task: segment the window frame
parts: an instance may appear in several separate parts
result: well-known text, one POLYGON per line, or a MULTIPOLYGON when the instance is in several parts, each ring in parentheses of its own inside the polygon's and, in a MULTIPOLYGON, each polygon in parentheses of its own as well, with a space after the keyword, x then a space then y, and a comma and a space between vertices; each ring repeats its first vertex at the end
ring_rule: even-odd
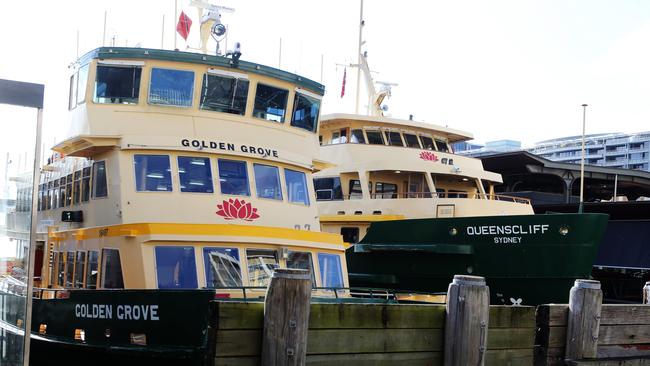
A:
POLYGON ((380 129, 365 129, 364 127, 364 132, 366 139, 366 144, 371 145, 386 146, 386 142, 384 134, 380 129), (371 143, 369 140, 368 135, 369 131, 371 133, 377 133, 381 138, 382 142, 381 144, 375 143, 371 143))
POLYGON ((289 98, 290 90, 284 88, 269 84, 261 82, 257 82, 255 85, 254 98, 252 104, 253 104, 251 112, 251 116, 256 119, 264 121, 282 124, 286 122, 287 118, 287 114, 289 111, 289 98), (257 99, 257 92, 260 85, 284 91, 286 92, 286 95, 284 109, 282 116, 281 121, 270 120, 270 119, 259 117, 256 116, 256 106, 255 106, 257 99))
POLYGON ((291 116, 289 125, 294 128, 313 133, 318 133, 322 103, 322 96, 315 94, 303 89, 299 88, 295 88, 294 93, 293 104, 291 110, 291 116), (318 108, 315 119, 313 129, 311 130, 298 126, 294 125, 294 116, 298 103, 297 104, 299 96, 306 99, 306 100, 311 102, 312 104, 316 103, 318 104, 318 108), (315 102, 311 100, 315 100, 315 102))
POLYGON ((121 264, 122 263, 121 256, 119 248, 109 247, 103 247, 101 249, 98 268, 99 268, 98 279, 99 282, 98 289, 123 289, 127 286, 124 285, 124 275, 121 264), (112 287, 108 288, 105 286, 106 264, 106 257, 105 251, 113 251, 111 250, 117 251, 120 264, 120 272, 122 280, 122 287, 112 287))
POLYGON ((283 168, 285 188, 286 190, 287 202, 292 204, 296 204, 307 207, 311 205, 310 193, 309 188, 309 183, 307 179, 307 174, 304 172, 295 169, 283 168), (291 201, 291 193, 289 192, 290 186, 287 180, 287 171, 298 173, 302 174, 305 190, 305 197, 307 201, 305 204, 304 200, 302 201, 291 201))
POLYGON ((264 199, 273 201, 284 202, 284 195, 282 181, 281 176, 280 167, 273 165, 258 163, 253 162, 252 166, 253 170, 253 174, 255 181, 255 188, 256 194, 255 196, 259 199, 264 199), (267 168, 274 168, 276 173, 277 183, 277 191, 279 194, 279 198, 265 197, 260 196, 260 192, 258 184, 258 179, 257 175, 256 166, 259 166, 267 168))
MULTIPOLYGON (((196 253, 195 246, 191 245, 155 245, 154 248, 154 268, 156 280, 156 289, 177 289, 181 290, 190 289, 196 289, 200 288, 199 283, 199 267, 196 260, 196 253), (161 288, 160 286, 158 266, 158 249, 169 249, 174 248, 181 249, 190 248, 192 252, 192 258, 194 266, 193 270, 194 280, 195 287, 165 287, 161 288)), ((191 270, 186 273, 191 274, 191 270)))
POLYGON ((193 70, 189 70, 176 68, 172 68, 151 66, 149 72, 149 78, 147 88, 147 104, 151 106, 162 107, 189 108, 193 108, 194 104, 196 84, 196 72, 193 70), (153 74, 155 69, 163 70, 178 71, 183 72, 187 72, 192 74, 192 85, 191 89, 189 93, 190 99, 190 105, 164 104, 151 102, 151 90, 152 92, 151 84, 153 80, 153 74))
MULTIPOLYGON (((145 63, 141 61, 106 60, 102 60, 97 62, 95 69, 95 78, 93 87, 92 100, 93 104, 102 105, 139 105, 141 100, 141 93, 143 93, 145 89, 142 84, 142 79, 145 63), (135 99, 135 102, 109 103, 99 101, 99 97, 97 95, 97 79, 98 73, 97 71, 99 67, 108 67, 130 69, 139 69, 140 71, 139 81, 137 89, 138 93, 132 98, 121 98, 124 99, 135 99)), ((106 99, 110 99, 110 97, 100 97, 106 99)))
MULTIPOLYGON (((246 259, 246 276, 247 274, 246 281, 248 282, 248 286, 252 287, 254 286, 251 281, 251 275, 248 251, 265 251, 272 252, 274 257, 277 268, 281 268, 281 259, 278 254, 278 251, 274 249, 265 248, 245 247, 244 251, 246 259)), ((272 272, 267 278, 267 282, 268 283, 261 285, 265 287, 269 285, 272 277, 272 272)))
POLYGON ((327 253, 325 252, 317 252, 318 263, 319 267, 319 273, 321 281, 321 286, 325 288, 341 288, 345 287, 345 280, 343 274, 343 265, 340 254, 327 253), (330 257, 337 258, 338 268, 338 278, 340 281, 340 286, 332 286, 325 283, 324 269, 321 263, 321 257, 330 257))
POLYGON ((417 133, 402 132, 402 136, 405 143, 405 146, 411 148, 422 149, 422 145, 417 133), (417 142, 417 146, 409 146, 409 144, 406 137, 407 135, 415 137, 415 141, 417 142))
POLYGON ((233 196, 240 197, 251 197, 252 192, 251 191, 250 176, 248 164, 248 161, 244 160, 239 160, 227 158, 216 158, 216 165, 218 174, 219 186, 219 193, 223 195, 233 196), (247 195, 243 195, 230 193, 224 193, 222 187, 222 183, 221 170, 219 164, 220 161, 225 161, 232 162, 243 163, 245 167, 244 171, 246 172, 247 195))
POLYGON ((84 277, 84 289, 99 289, 100 274, 101 260, 100 256, 101 252, 100 250, 88 250, 86 256, 86 261, 84 277), (96 271, 97 271, 94 287, 89 287, 89 273, 91 270, 89 265, 90 263, 90 253, 97 253, 96 271))
POLYGON ((243 261, 241 255, 241 251, 239 247, 211 246, 202 247, 202 251, 201 251, 203 262, 205 287, 211 289, 219 289, 240 287, 244 286, 244 280, 243 261), (220 250, 225 250, 230 249, 234 250, 237 254, 237 259, 239 262, 239 269, 240 283, 238 286, 230 287, 210 287, 211 284, 209 280, 209 273, 212 273, 212 267, 207 265, 210 264, 208 255, 210 251, 215 249, 220 250))
MULTIPOLYGON (((215 189, 214 178, 212 168, 212 159, 209 157, 199 156, 177 155, 176 158, 176 170, 179 186, 179 192, 184 194, 188 193, 189 194, 215 194, 215 189), (207 166, 209 177, 208 182, 209 180, 211 190, 210 192, 206 191, 183 191, 181 177, 180 169, 181 165, 180 160, 181 158, 196 159, 203 159, 207 160, 207 166)), ((170 166, 170 168, 173 173, 173 169, 170 166)))
POLYGON ((107 158, 102 160, 94 161, 91 167, 91 195, 90 199, 92 200, 103 199, 107 199, 110 195, 108 180, 107 158), (103 196, 96 196, 96 182, 97 182, 95 170, 95 164, 100 164, 98 163, 103 163, 104 168, 104 172, 106 187, 106 194, 103 196))
POLYGON ((238 73, 230 71, 209 68, 203 75, 201 83, 200 94, 199 92, 198 109, 201 111, 206 111, 210 112, 223 113, 231 115, 240 116, 246 116, 249 108, 248 107, 249 96, 251 89, 251 85, 252 83, 247 74, 242 73, 238 73), (209 109, 202 108, 203 103, 202 102, 203 98, 204 86, 205 81, 208 76, 212 76, 224 78, 229 78, 237 80, 237 84, 241 80, 245 80, 248 84, 245 97, 243 112, 242 114, 221 111, 217 111, 209 109))
MULTIPOLYGON (((135 153, 137 154, 133 154, 133 170, 134 177, 133 175, 135 186, 135 193, 170 193, 174 192, 174 182, 172 162, 171 155, 167 154, 139 154, 135 153), (138 180, 137 176, 138 176, 136 169, 135 160, 136 156, 163 156, 167 157, 167 161, 169 164, 169 184, 170 190, 138 190, 138 180)), ((142 183, 146 186, 146 181, 142 183)))

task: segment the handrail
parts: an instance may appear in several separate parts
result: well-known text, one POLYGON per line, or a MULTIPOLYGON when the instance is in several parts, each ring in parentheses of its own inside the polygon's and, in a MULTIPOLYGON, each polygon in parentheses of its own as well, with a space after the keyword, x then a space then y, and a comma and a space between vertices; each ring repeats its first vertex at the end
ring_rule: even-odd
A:
MULTIPOLYGON (((433 198, 456 199, 479 199, 511 202, 530 205, 532 201, 528 198, 504 195, 478 193, 458 192, 387 192, 385 193, 373 193, 370 195, 371 199, 429 199, 433 198)), ((343 200, 359 200, 364 198, 358 193, 351 195, 343 195, 343 200)), ((339 200, 330 200, 322 199, 318 201, 341 201, 339 200)))

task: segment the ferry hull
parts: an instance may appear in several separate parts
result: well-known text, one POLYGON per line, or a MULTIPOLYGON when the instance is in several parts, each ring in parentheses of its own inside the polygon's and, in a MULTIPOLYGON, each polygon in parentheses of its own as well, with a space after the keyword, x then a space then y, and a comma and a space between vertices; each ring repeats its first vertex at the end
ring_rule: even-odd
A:
POLYGON ((391 221, 374 223, 362 241, 349 249, 346 256, 351 286, 392 288, 411 291, 444 292, 455 274, 472 274, 486 277, 490 290, 492 304, 536 304, 556 302, 566 303, 573 281, 578 278, 588 278, 607 224, 608 215, 599 214, 549 214, 535 215, 427 219, 391 221))

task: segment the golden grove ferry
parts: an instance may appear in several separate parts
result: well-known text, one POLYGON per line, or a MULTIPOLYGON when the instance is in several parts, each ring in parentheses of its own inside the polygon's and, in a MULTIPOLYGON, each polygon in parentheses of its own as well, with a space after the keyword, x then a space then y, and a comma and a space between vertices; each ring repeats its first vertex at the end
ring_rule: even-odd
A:
POLYGON ((344 245, 340 235, 320 232, 312 174, 325 165, 319 160, 318 137, 320 103, 324 90, 323 85, 290 73, 230 57, 151 49, 104 47, 89 52, 74 64, 69 91, 70 129, 67 139, 54 146, 55 156, 43 170, 38 199, 38 226, 47 228, 37 248, 36 286, 32 326, 34 358, 64 356, 72 348, 79 357, 85 352, 158 354, 203 363, 209 317, 206 304, 213 299, 262 297, 275 268, 294 268, 310 270, 314 288, 348 288, 344 245))

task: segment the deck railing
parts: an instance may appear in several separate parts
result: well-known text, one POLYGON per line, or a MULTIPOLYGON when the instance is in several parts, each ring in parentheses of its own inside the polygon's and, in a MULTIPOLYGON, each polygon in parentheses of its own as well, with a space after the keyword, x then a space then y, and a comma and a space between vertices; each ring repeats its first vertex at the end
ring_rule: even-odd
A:
MULTIPOLYGON (((428 192, 387 192, 385 193, 373 193, 369 196, 373 199, 417 199, 440 198, 480 199, 511 202, 530 205, 530 199, 521 197, 502 195, 477 193, 457 192, 438 192, 434 193, 428 192)), ((347 195, 343 195, 343 200, 357 200, 362 199, 361 194, 357 194, 347 195)), ((335 199, 322 199, 319 201, 335 201, 335 199)))

